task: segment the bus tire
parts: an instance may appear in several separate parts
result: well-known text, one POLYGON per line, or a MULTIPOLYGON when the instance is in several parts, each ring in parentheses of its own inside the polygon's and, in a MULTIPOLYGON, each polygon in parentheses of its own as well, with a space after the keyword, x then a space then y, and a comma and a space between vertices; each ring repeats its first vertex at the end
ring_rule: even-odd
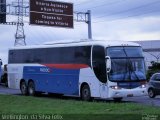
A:
POLYGON ((35 96, 35 85, 33 81, 30 81, 28 84, 28 92, 30 96, 35 96))
POLYGON ((84 85, 83 87, 82 85, 81 95, 81 99, 85 101, 91 101, 91 94, 90 89, 88 85, 84 85))
POLYGON ((20 84, 20 88, 22 95, 28 95, 28 91, 27 86, 25 81, 22 81, 20 84))

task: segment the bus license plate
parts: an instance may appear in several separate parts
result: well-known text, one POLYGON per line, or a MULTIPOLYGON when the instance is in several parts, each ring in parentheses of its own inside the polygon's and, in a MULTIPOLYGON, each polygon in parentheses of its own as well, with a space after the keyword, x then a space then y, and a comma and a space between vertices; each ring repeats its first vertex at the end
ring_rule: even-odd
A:
POLYGON ((133 94, 128 94, 127 97, 133 97, 133 94))

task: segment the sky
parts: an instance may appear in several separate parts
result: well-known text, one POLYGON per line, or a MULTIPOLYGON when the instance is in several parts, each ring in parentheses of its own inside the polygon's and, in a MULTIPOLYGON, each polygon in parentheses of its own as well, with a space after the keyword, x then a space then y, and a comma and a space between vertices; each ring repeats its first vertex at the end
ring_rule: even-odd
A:
MULTIPOLYGON (((119 40, 130 41, 153 40, 160 40, 160 0, 60 0, 63 2, 68 2, 73 3, 74 7, 74 11, 83 12, 87 12, 87 10, 91 10, 92 24, 92 35, 93 39, 102 40, 119 40)), ((78 22, 74 21, 74 29, 51 27, 37 26, 29 25, 29 17, 24 17, 24 29, 26 40, 27 45, 37 45, 42 44, 46 42, 65 40, 72 40, 88 39, 88 27, 86 23, 82 22, 78 22)), ((5 65, 8 60, 8 49, 14 46, 16 29, 16 26, 12 25, 0 25, 0 57, 3 61, 5 65)), ((7 22, 17 22, 17 16, 7 15, 7 22)), ((7 3, 10 3, 16 0, 7 0, 7 3)), ((29 0, 24 0, 25 2, 29 2, 29 0)))

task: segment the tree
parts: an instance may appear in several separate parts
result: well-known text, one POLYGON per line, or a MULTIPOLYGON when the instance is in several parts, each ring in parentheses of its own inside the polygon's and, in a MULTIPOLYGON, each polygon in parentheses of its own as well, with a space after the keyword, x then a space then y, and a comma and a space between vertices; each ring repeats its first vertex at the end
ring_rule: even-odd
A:
POLYGON ((151 65, 148 70, 147 73, 147 79, 149 80, 152 75, 157 72, 160 72, 160 63, 158 62, 153 61, 152 60, 151 65))

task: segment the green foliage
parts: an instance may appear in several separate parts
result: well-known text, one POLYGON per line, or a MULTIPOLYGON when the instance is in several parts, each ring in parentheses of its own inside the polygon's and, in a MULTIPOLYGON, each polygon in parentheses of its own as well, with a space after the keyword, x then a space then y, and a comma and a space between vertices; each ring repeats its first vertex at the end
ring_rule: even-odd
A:
POLYGON ((160 72, 160 63, 152 61, 151 63, 151 67, 150 65, 148 72, 147 70, 147 80, 149 80, 152 75, 157 72, 160 72))

